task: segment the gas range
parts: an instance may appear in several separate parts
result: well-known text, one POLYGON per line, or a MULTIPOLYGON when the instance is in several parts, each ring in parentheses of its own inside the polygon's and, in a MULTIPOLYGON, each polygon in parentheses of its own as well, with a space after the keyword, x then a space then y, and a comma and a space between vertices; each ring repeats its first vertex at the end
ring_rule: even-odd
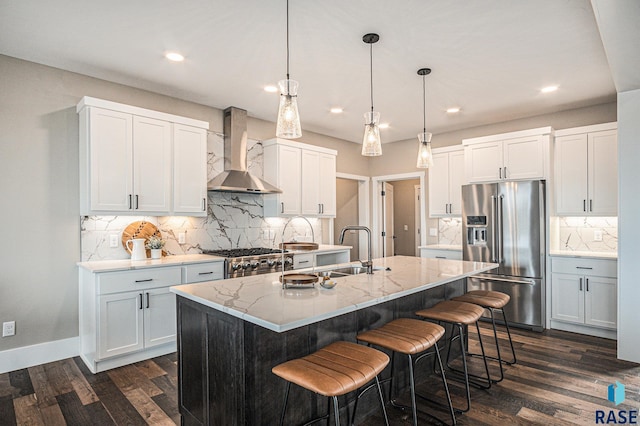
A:
MULTIPOLYGON (((247 248, 245 249, 211 250, 203 250, 203 254, 207 254, 225 257, 225 278, 233 278, 263 274, 282 271, 283 251, 278 249, 262 248, 247 248)), ((284 269, 289 270, 293 269, 293 255, 284 250, 284 269)))

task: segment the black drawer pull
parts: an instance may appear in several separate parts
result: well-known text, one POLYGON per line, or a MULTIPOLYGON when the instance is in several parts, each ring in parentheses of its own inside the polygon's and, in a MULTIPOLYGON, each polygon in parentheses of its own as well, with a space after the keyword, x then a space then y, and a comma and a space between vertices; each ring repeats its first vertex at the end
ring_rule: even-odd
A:
POLYGON ((311 262, 308 260, 303 260, 305 261, 301 261, 297 262, 300 264, 307 263, 311 262))
POLYGON ((583 267, 577 266, 576 269, 592 270, 594 268, 590 267, 583 267))
POLYGON ((209 275, 214 273, 211 271, 209 272, 201 272, 197 275, 209 275))
POLYGON ((435 256, 436 259, 446 259, 446 257, 444 256, 435 256))
POLYGON ((136 283, 149 282, 154 280, 152 279, 145 279, 141 280, 135 280, 136 283))

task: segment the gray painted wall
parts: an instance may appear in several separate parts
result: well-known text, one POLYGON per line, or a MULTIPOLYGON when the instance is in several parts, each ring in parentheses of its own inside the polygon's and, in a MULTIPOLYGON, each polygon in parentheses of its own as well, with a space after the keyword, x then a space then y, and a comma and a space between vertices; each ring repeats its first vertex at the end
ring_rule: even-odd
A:
MULTIPOLYGON (((340 233, 344 226, 358 224, 359 212, 358 181, 354 180, 337 178, 336 183, 336 202, 337 208, 336 217, 334 221, 334 243, 338 243, 340 233)), ((344 244, 352 246, 350 253, 351 260, 359 260, 359 233, 349 234, 345 236, 344 244)))

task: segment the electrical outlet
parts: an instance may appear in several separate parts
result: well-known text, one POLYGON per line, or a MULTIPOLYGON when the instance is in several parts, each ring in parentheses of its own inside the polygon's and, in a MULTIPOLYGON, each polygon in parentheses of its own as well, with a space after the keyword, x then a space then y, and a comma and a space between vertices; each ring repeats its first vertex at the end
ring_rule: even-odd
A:
POLYGON ((7 322, 3 322, 3 328, 2 337, 6 337, 15 335, 15 321, 11 321, 7 322))
POLYGON ((437 228, 429 228, 429 236, 433 237, 437 237, 438 236, 438 232, 437 228))
POLYGON ((181 232, 179 233, 178 234, 178 243, 181 244, 185 244, 186 242, 186 232, 181 232))
POLYGON ((404 231, 408 231, 408 225, 405 224, 403 227, 404 231))
POLYGON ((118 246, 118 235, 116 234, 110 234, 109 237, 109 247, 112 248, 117 248, 118 246))
POLYGON ((594 233, 594 241, 602 241, 603 239, 603 234, 602 230, 595 230, 594 233))

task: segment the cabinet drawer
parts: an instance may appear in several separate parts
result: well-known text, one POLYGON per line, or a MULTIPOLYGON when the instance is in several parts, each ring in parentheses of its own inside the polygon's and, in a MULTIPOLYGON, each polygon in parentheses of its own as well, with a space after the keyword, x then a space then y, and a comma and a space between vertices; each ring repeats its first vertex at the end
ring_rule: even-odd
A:
POLYGON ((182 268, 182 283, 184 284, 217 280, 224 279, 224 261, 219 262, 204 263, 184 265, 182 268))
POLYGON ((617 277, 617 261, 614 260, 576 258, 562 258, 552 257, 552 272, 557 273, 580 274, 607 277, 617 277))
POLYGON ((295 254, 294 256, 294 260, 293 265, 294 269, 299 269, 311 267, 313 266, 314 258, 314 254, 310 253, 308 254, 295 254))
POLYGON ((145 289, 171 286, 181 284, 181 271, 180 267, 159 267, 128 271, 102 273, 98 274, 98 294, 106 294, 145 289))
POLYGON ((426 249, 422 248, 421 251, 421 257, 426 258, 451 259, 458 260, 462 260, 462 252, 454 250, 434 249, 426 249))

